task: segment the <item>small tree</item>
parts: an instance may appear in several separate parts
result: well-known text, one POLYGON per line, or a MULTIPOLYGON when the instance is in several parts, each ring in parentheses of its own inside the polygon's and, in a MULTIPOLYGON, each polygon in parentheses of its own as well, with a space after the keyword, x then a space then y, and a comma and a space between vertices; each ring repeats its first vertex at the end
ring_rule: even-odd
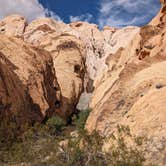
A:
POLYGON ((48 128, 49 126, 50 131, 54 133, 59 132, 62 130, 65 125, 65 123, 63 119, 57 116, 54 116, 48 120, 47 123, 48 128))
POLYGON ((79 115, 79 117, 76 122, 76 127, 79 133, 83 133, 81 132, 86 131, 84 130, 87 119, 91 111, 90 109, 86 109, 86 110, 81 111, 79 115))

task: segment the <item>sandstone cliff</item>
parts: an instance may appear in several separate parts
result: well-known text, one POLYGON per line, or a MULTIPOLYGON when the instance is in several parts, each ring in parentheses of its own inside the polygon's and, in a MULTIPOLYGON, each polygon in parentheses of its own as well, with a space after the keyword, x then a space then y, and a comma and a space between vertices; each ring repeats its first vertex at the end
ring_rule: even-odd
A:
MULTIPOLYGON (((146 137, 148 141, 147 147, 145 147, 149 152, 146 157, 155 164, 162 165, 166 164, 166 105, 165 107, 166 100, 165 96, 166 92, 166 46, 166 5, 164 0, 161 0, 162 7, 158 14, 149 24, 142 27, 129 26, 119 29, 105 26, 101 31, 96 25, 83 22, 76 22, 68 24, 58 22, 48 18, 41 18, 28 24, 25 19, 20 16, 14 15, 6 18, 0 22, 0 74, 1 78, 0 83, 0 99, 1 119, 11 114, 20 113, 21 119, 25 119, 33 121, 41 121, 45 118, 55 113, 59 115, 69 122, 72 114, 77 112, 76 105, 80 109, 90 107, 92 110, 86 124, 86 129, 90 132, 97 130, 102 135, 108 137, 115 133, 117 124, 129 126, 131 130, 132 134, 142 137, 146 137)), ((106 149, 109 150, 110 144, 109 141, 106 145, 106 149)))
POLYGON ((66 120, 76 111, 76 106, 78 102, 80 96, 83 90, 83 82, 85 70, 84 64, 85 58, 85 51, 83 42, 72 35, 64 31, 66 27, 67 30, 68 25, 62 25, 62 23, 58 23, 50 19, 41 19, 34 21, 26 27, 24 36, 24 40, 30 43, 41 47, 50 52, 52 57, 57 78, 61 90, 62 96, 62 111, 58 113, 66 120))
POLYGON ((0 112, 1 116, 1 120, 5 118, 9 118, 15 116, 16 119, 23 122, 26 120, 28 122, 33 122, 37 121, 41 122, 45 117, 54 114, 60 108, 55 104, 60 102, 60 92, 58 84, 56 79, 55 72, 53 66, 53 62, 48 52, 35 47, 29 45, 25 43, 21 40, 13 37, 8 37, 4 35, 0 35, 0 46, 1 60, 0 58, 1 66, 1 87, 0 100, 1 106, 1 110, 0 112))
MULTIPOLYGON (((90 105, 93 110, 90 115, 87 122, 86 127, 89 131, 97 130, 107 137, 116 132, 116 128, 117 124, 126 125, 131 129, 132 134, 139 136, 147 137, 150 145, 148 148, 149 153, 148 156, 149 160, 158 165, 166 165, 165 159, 166 123, 165 92, 166 79, 165 62, 165 24, 164 20, 165 16, 165 3, 157 16, 157 17, 153 19, 151 23, 140 28, 125 48, 120 48, 113 54, 107 57, 106 62, 108 69, 104 74, 105 76, 95 88, 90 105)), ((106 147, 109 149, 109 142, 106 147)))

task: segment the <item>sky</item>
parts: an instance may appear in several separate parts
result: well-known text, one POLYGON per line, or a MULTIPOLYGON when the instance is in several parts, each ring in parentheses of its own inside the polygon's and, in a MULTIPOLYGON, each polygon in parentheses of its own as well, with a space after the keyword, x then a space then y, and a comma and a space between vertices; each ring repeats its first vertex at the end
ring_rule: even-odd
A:
POLYGON ((114 27, 122 27, 126 26, 131 25, 141 26, 146 24, 156 15, 160 8, 159 0, 0 0, 0 19, 2 19, 6 16, 12 14, 19 14, 23 16, 30 22, 34 19, 47 16, 47 17, 51 17, 59 21, 62 21, 66 23, 78 21, 86 21, 92 23, 98 24, 100 28, 106 25, 114 27))

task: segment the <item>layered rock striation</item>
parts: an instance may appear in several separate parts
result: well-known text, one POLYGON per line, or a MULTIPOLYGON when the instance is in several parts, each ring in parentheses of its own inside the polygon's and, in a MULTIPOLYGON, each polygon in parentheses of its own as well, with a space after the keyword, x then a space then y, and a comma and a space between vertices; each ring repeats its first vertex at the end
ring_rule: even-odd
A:
POLYGON ((31 123, 43 121, 46 117, 50 116, 56 113, 60 108, 56 106, 56 103, 61 101, 61 96, 59 86, 56 79, 55 71, 53 66, 53 62, 48 52, 25 43, 21 40, 13 37, 8 37, 5 35, 0 35, 0 65, 1 71, 0 75, 1 87, 0 95, 1 111, 0 110, 1 119, 13 117, 19 121, 31 123))
MULTIPOLYGON (((6 18, 0 22, 0 74, 1 78, 0 83, 0 98, 1 118, 9 115, 17 113, 24 119, 35 121, 41 121, 54 114, 57 114, 70 123, 70 117, 79 109, 90 107, 92 110, 86 124, 86 129, 90 132, 96 130, 102 135, 108 137, 115 133, 117 124, 128 126, 131 130, 132 134, 142 137, 146 137, 148 141, 149 149, 148 159, 156 164, 162 165, 166 164, 165 158, 166 150, 166 112, 165 104, 166 100, 165 96, 166 86, 166 71, 165 67, 166 63, 166 32, 166 2, 161 0, 162 7, 157 16, 147 25, 140 27, 130 26, 118 29, 105 26, 102 31, 94 24, 85 23, 81 21, 67 24, 47 18, 42 18, 35 20, 29 24, 21 16, 13 15, 6 18)), ((107 149, 109 149, 110 144, 107 144, 107 149)))
MULTIPOLYGON (((165 3, 164 3, 158 15, 149 24, 144 26, 134 35, 132 39, 125 48, 120 48, 113 54, 107 57, 106 62, 108 70, 102 74, 106 75, 95 88, 90 105, 93 111, 91 113, 87 121, 86 128, 91 132, 95 130, 108 137, 117 131, 117 124, 127 126, 131 129, 131 133, 139 137, 145 137, 148 141, 148 156, 147 154, 148 161, 153 161, 154 164, 161 165, 166 165, 165 157, 166 151, 165 152, 166 140, 166 120, 165 95, 166 75, 165 66, 166 62, 165 51, 165 24, 164 20, 165 16, 165 3)), ((107 146, 108 150, 110 145, 108 142, 107 146)))

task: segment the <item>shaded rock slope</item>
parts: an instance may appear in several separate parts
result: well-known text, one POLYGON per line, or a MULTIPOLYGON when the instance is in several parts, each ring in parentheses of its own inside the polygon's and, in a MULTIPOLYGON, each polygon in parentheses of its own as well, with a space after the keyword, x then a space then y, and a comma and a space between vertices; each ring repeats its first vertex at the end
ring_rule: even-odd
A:
MULTIPOLYGON (((106 26, 100 31, 96 25, 83 22, 76 22, 67 24, 47 18, 40 18, 28 24, 25 19, 20 16, 15 15, 9 16, 0 22, 0 74, 1 78, 0 83, 0 116, 2 118, 19 113, 21 120, 41 121, 56 113, 68 122, 73 113, 77 112, 76 105, 80 109, 90 107, 92 110, 86 124, 86 129, 90 132, 96 130, 101 134, 108 137, 115 133, 118 124, 129 126, 131 130, 132 134, 142 137, 147 137, 149 144, 149 153, 147 157, 156 164, 162 165, 166 164, 166 95, 166 18, 166 2, 161 0, 162 6, 158 14, 149 24, 142 27, 129 26, 119 29, 106 26)), ((110 143, 105 146, 109 149, 110 143)))
POLYGON ((45 51, 25 43, 21 40, 13 37, 8 37, 4 35, 0 35, 0 62, 1 66, 0 79, 0 86, 1 88, 0 95, 1 111, 0 109, 1 121, 4 117, 10 119, 10 117, 17 118, 22 121, 33 122, 37 121, 41 122, 46 116, 50 116, 58 111, 59 108, 56 107, 55 103, 60 102, 60 91, 59 86, 57 82, 55 72, 53 66, 53 62, 49 53, 45 51))

